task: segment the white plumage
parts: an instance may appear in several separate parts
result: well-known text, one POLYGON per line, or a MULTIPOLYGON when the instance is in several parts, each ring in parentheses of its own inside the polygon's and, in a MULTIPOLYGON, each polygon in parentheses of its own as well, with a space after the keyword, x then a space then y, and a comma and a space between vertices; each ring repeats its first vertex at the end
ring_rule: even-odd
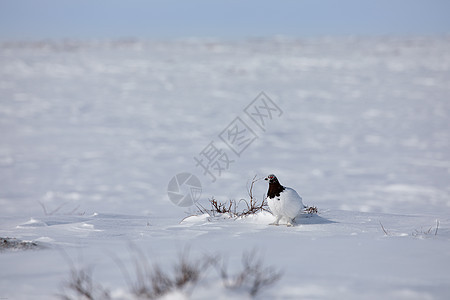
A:
POLYGON ((279 225, 279 220, 284 220, 287 224, 287 226, 291 226, 296 222, 294 220, 305 207, 302 201, 301 197, 294 189, 287 187, 282 186, 279 182, 275 175, 271 174, 264 179, 269 181, 269 187, 267 195, 267 201, 271 212, 275 215, 276 219, 271 225, 279 225))

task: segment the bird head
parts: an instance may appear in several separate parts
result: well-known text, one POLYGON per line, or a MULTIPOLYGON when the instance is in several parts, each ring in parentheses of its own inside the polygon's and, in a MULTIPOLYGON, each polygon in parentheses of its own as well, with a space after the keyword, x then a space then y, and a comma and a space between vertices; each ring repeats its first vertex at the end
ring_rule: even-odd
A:
POLYGON ((273 174, 271 174, 269 175, 264 179, 270 183, 268 184, 273 183, 278 182, 278 181, 277 177, 273 174))

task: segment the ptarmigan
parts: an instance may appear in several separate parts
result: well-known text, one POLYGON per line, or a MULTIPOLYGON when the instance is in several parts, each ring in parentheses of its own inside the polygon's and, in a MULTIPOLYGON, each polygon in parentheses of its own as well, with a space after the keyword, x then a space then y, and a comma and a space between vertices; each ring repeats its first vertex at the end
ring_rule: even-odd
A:
POLYGON ((269 225, 279 225, 279 221, 284 218, 287 222, 287 226, 291 226, 296 222, 294 220, 301 211, 305 207, 300 196, 294 189, 287 187, 282 186, 275 175, 271 174, 264 179, 269 182, 269 186, 266 199, 268 204, 271 211, 275 216, 276 220, 269 225))

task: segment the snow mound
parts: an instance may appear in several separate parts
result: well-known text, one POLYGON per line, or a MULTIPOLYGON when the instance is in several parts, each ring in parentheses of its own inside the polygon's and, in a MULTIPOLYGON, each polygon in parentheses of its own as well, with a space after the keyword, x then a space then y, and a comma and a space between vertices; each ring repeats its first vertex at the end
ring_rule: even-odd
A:
MULTIPOLYGON (((252 214, 236 217, 234 217, 227 213, 222 214, 218 213, 214 215, 210 215, 206 213, 198 215, 189 216, 183 219, 179 224, 188 225, 193 225, 204 224, 210 222, 238 222, 242 224, 251 224, 268 225, 273 222, 275 218, 271 212, 265 211, 259 211, 259 212, 252 214)), ((334 222, 322 217, 317 214, 311 214, 303 213, 296 217, 296 225, 309 224, 323 224, 332 223, 334 222)), ((280 223, 281 226, 286 224, 280 223)))
POLYGON ((210 222, 211 218, 210 215, 206 214, 187 216, 189 217, 184 218, 180 223, 181 224, 187 225, 192 224, 196 224, 210 222))
POLYGON ((262 211, 259 212, 254 214, 244 215, 246 216, 235 217, 227 213, 217 213, 214 215, 210 215, 206 213, 198 215, 189 216, 183 219, 180 223, 185 225, 192 224, 203 224, 209 222, 234 222, 238 221, 242 223, 257 224, 268 224, 275 219, 270 212, 262 211))
POLYGON ((33 219, 35 218, 30 218, 30 220, 25 223, 18 225, 17 228, 37 227, 44 227, 49 225, 44 222, 39 220, 33 219))

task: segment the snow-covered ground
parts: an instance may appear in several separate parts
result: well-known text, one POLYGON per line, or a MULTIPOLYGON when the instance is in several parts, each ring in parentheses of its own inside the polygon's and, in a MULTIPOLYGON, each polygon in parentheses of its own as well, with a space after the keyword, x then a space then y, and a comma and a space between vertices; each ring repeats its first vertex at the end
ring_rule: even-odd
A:
MULTIPOLYGON (((243 252, 257 250, 265 265, 282 271, 282 278, 256 296, 261 298, 350 299, 446 299, 450 293, 450 84, 450 38, 356 38, 292 39, 280 38, 239 41, 202 40, 152 41, 129 40, 107 41, 4 42, 0 44, 0 236, 35 241, 46 249, 0 252, 0 299, 55 299, 70 274, 70 259, 76 265, 92 267, 94 280, 110 290, 116 298, 125 298, 129 288, 116 260, 121 261, 133 273, 133 255, 130 244, 140 249, 153 261, 170 270, 182 250, 188 248, 193 259, 205 254, 226 257, 230 270, 239 269, 243 252), (319 215, 300 219, 296 228, 268 226, 274 218, 266 212, 246 219, 230 220, 203 216, 184 218, 195 210, 174 205, 167 196, 168 182, 179 172, 193 173, 200 179, 202 187, 201 204, 205 206, 212 195, 220 201, 247 198, 247 186, 254 175, 276 174, 281 183, 294 188, 302 195, 304 203, 319 207, 319 215), (212 141, 232 162, 213 182, 195 161, 212 141), (253 131, 254 140, 237 156, 221 140, 222 134, 237 117, 253 131), (244 110, 263 91, 280 110, 260 128, 244 110)), ((206 274, 188 296, 193 298, 248 297, 245 291, 231 291, 224 288, 216 270, 205 270, 206 274)), ((267 189, 266 182, 257 181, 253 192, 260 200, 267 189)))

